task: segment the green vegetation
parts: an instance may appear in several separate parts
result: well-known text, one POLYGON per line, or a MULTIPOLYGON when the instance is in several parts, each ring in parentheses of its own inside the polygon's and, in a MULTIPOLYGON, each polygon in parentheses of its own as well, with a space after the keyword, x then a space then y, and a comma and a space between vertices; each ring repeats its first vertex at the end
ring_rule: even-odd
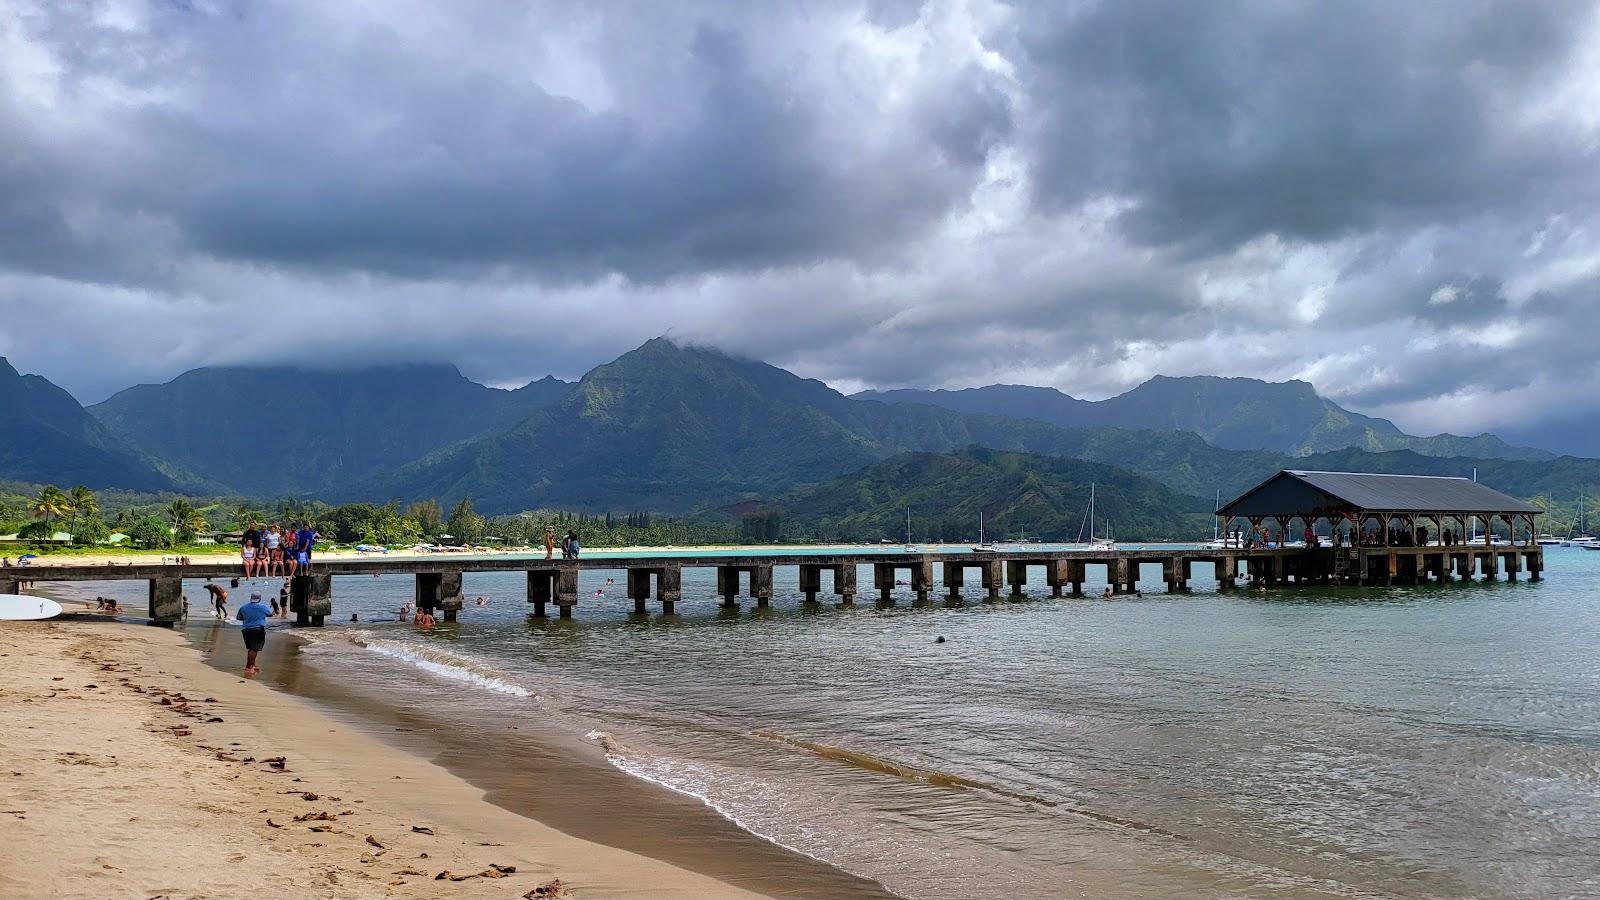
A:
POLYGON ((953 454, 905 454, 816 487, 795 492, 773 503, 785 539, 831 542, 904 541, 907 508, 911 511, 913 541, 972 542, 979 537, 979 513, 984 515, 986 535, 993 540, 1075 541, 1087 536, 1085 518, 1091 483, 1095 485, 1097 518, 1113 527, 1116 538, 1131 540, 1192 540, 1210 531, 1209 508, 1204 501, 1179 494, 1153 480, 1097 463, 970 447, 953 454))

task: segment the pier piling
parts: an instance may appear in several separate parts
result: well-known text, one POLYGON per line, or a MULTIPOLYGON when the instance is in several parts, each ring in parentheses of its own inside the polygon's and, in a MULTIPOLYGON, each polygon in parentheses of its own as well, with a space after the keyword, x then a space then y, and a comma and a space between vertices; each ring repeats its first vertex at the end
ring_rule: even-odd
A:
POLYGON ((174 624, 183 616, 182 576, 153 578, 148 580, 148 606, 149 624, 169 627, 174 624))

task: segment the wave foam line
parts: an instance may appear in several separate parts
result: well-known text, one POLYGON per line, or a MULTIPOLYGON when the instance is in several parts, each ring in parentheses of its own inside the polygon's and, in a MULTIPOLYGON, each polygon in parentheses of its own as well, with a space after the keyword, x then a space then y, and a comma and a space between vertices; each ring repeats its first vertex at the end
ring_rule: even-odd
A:
POLYGON ((761 830, 745 819, 730 805, 713 798, 709 789, 702 785, 691 786, 688 782, 696 780, 690 776, 698 769, 701 783, 714 779, 709 770, 687 760, 674 760, 637 752, 628 748, 609 732, 594 730, 585 735, 586 739, 597 743, 604 751, 606 759, 615 767, 628 775, 696 800, 745 832, 779 847, 842 870, 838 864, 805 848, 791 844, 761 830))
MULTIPOLYGON (((1058 801, 951 774, 918 767, 863 753, 811 742, 767 730, 754 730, 753 736, 803 749, 820 757, 869 771, 955 790, 975 790, 1049 808, 1062 807, 1058 801)), ((1167 836, 1173 835, 1151 824, 1079 808, 1067 807, 1066 811, 1112 825, 1167 836)))
POLYGON ((501 674, 473 660, 444 651, 417 648, 379 639, 366 638, 352 642, 378 654, 403 661, 415 667, 449 679, 466 682, 491 690, 520 697, 533 697, 533 692, 509 680, 501 674))

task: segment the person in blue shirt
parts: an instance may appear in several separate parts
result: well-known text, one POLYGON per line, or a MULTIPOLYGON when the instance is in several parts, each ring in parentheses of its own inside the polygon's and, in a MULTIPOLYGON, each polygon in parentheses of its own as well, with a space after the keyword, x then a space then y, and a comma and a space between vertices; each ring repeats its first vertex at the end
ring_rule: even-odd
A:
POLYGON ((297 564, 302 567, 308 567, 311 560, 311 555, 315 542, 315 533, 309 524, 303 524, 295 536, 295 546, 297 553, 297 564))
POLYGON ((264 648, 266 623, 271 613, 270 608, 262 602, 260 593, 253 593, 249 602, 239 608, 235 616, 242 624, 242 634, 247 653, 247 659, 244 671, 247 675, 260 672, 256 664, 258 652, 264 648))

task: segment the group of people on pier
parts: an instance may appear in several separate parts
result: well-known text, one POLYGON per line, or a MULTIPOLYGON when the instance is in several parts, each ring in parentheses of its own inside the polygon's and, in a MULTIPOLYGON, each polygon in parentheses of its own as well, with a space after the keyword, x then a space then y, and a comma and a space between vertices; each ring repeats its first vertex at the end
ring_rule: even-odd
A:
POLYGON ((244 578, 278 576, 291 577, 300 569, 309 566, 317 535, 308 523, 284 526, 275 523, 263 529, 258 522, 252 522, 243 533, 241 540, 241 554, 244 578))
MULTIPOLYGON (((563 559, 575 559, 579 557, 581 548, 579 538, 574 530, 569 530, 560 543, 560 547, 563 559)), ((553 529, 547 526, 544 533, 544 539, 545 559, 553 558, 555 547, 555 539, 553 529)))

